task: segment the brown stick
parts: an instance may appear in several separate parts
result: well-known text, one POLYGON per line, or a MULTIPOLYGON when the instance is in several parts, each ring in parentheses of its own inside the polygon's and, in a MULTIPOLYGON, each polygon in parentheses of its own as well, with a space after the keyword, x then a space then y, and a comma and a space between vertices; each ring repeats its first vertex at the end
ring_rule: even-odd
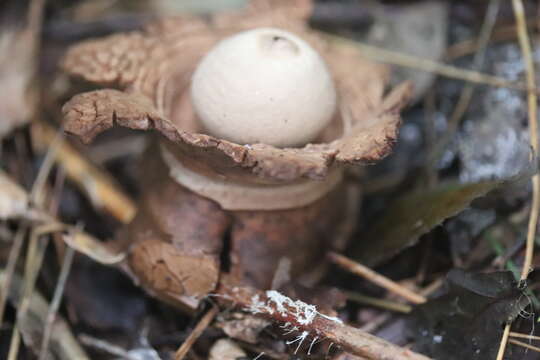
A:
POLYGON ((175 360, 183 360, 193 345, 212 321, 218 313, 219 309, 217 306, 213 306, 202 318, 181 346, 180 346, 175 355, 175 360))
POLYGON ((511 339, 507 341, 509 342, 509 343, 523 347, 536 352, 540 352, 540 347, 534 346, 530 344, 520 341, 512 339, 511 339))
POLYGON ((509 337, 521 338, 531 340, 540 340, 540 336, 531 335, 517 332, 510 332, 509 335, 509 337))
POLYGON ((331 261, 346 270, 352 273, 362 277, 386 289, 391 292, 396 294, 415 304, 421 304, 426 302, 428 300, 423 296, 419 295, 408 289, 361 264, 349 259, 346 257, 332 252, 327 255, 331 261))
POLYGON ((262 292, 252 288, 246 287, 221 285, 218 291, 218 300, 226 304, 235 306, 254 315, 280 322, 286 324, 286 329, 295 331, 300 335, 288 344, 296 343, 299 348, 308 337, 312 338, 314 343, 317 339, 326 339, 353 354, 373 360, 430 360, 425 356, 395 345, 361 330, 344 324, 339 319, 330 317, 316 311, 315 306, 296 301, 282 295, 275 291, 262 292))

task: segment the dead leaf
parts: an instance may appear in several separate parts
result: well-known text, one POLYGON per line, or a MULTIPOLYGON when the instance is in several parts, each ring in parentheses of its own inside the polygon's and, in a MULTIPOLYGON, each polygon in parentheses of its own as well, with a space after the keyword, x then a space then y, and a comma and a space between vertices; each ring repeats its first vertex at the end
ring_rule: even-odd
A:
POLYGON ((235 360, 239 358, 243 358, 246 357, 246 353, 236 344, 232 341, 228 339, 221 339, 216 341, 212 347, 209 356, 209 360, 235 360))
MULTIPOLYGON (((504 325, 515 320, 526 308, 530 302, 518 287, 511 272, 496 272, 487 274, 477 273, 469 273, 455 268, 447 275, 448 293, 419 306, 413 311, 409 325, 410 331, 413 335, 418 350, 440 360, 461 359, 479 360, 496 358, 504 325)), ((505 359, 521 359, 522 349, 508 346, 505 359)), ((516 331, 517 323, 512 327, 516 331)))
POLYGON ((481 197, 494 190, 529 178, 532 174, 531 169, 509 178, 464 184, 456 183, 441 184, 434 189, 424 190, 398 198, 388 206, 383 215, 376 223, 369 228, 364 237, 356 242, 349 254, 360 262, 369 266, 377 265, 391 258, 405 248, 414 245, 421 236, 440 224, 446 219, 453 216, 466 209, 474 199, 481 197))
POLYGON ((4 171, 0 170, 0 219, 7 219, 21 217, 28 211, 29 203, 29 198, 27 192, 21 187, 9 178, 7 174, 4 171))

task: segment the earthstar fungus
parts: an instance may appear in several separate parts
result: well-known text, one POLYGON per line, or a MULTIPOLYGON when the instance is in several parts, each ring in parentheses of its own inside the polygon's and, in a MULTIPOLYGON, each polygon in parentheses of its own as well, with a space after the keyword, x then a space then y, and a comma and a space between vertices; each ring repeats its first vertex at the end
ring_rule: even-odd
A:
POLYGON ((311 1, 254 0, 242 11, 214 15, 207 19, 185 16, 166 18, 149 25, 143 30, 80 43, 68 51, 63 66, 71 74, 102 85, 113 87, 77 95, 64 105, 65 129, 88 143, 98 134, 115 125, 141 130, 154 130, 160 139, 146 151, 143 161, 141 180, 143 192, 137 217, 119 233, 112 245, 129 252, 123 268, 147 290, 163 299, 191 307, 196 306, 198 299, 213 291, 222 279, 266 289, 270 288, 279 260, 290 259, 292 278, 304 284, 315 284, 324 269, 324 254, 329 249, 342 249, 352 229, 351 208, 360 203, 357 193, 344 184, 343 175, 346 165, 374 163, 388 154, 397 135, 399 112, 409 98, 410 88, 405 84, 384 95, 388 68, 363 59, 356 49, 329 42, 308 27, 307 22, 312 6, 311 1), (258 93, 250 93, 254 86, 258 93))

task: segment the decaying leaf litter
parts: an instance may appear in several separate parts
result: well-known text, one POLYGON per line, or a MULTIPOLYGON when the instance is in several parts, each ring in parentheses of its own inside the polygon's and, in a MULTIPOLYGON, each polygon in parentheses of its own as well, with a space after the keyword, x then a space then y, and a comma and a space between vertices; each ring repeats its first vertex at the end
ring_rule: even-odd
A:
MULTIPOLYGON (((537 195, 536 160, 535 113, 536 1, 442 2, 357 2, 255 0, 246 6, 232 0, 226 10, 211 2, 204 10, 198 2, 51 2, 6 2, 1 10, 3 47, 0 74, 6 95, 1 102, 3 140, 1 158, 0 225, 2 272, 0 348, 2 358, 127 358, 171 359, 284 358, 379 359, 536 358, 536 282, 534 247, 537 204, 529 200, 537 195), (334 82, 338 109, 323 132, 306 147, 282 148, 266 144, 240 144, 203 133, 198 110, 192 106, 190 82, 198 63, 217 43, 241 32, 263 27, 285 29, 315 48, 325 61, 334 82), (61 130, 89 141, 102 132, 91 145, 84 145, 61 130), (8 53, 20 57, 20 62, 9 61, 8 53), (411 97, 409 83, 416 87, 411 97)), ((277 39, 278 51, 290 51, 288 33, 277 39)))

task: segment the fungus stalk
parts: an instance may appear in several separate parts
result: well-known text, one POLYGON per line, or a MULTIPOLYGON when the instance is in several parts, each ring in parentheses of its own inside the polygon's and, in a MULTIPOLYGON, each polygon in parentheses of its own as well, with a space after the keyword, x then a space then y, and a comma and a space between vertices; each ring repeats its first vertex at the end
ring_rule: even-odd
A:
POLYGON ((163 159, 169 169, 169 174, 175 181, 193 192, 216 201, 223 208, 229 210, 272 210, 287 209, 304 206, 312 203, 328 193, 341 183, 344 172, 340 169, 333 169, 323 181, 299 181, 291 184, 273 185, 257 184, 235 181, 219 175, 210 176, 201 174, 185 165, 162 145, 161 150, 163 159))

